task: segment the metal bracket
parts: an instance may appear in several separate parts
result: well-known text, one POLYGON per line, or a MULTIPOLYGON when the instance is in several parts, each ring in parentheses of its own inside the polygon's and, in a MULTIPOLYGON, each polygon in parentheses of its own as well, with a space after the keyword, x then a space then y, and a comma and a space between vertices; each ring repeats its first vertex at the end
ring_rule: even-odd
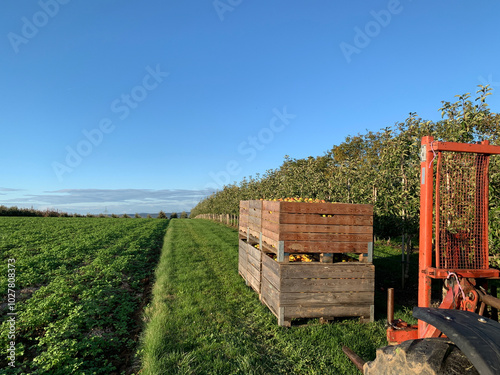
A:
POLYGON ((426 146, 425 144, 421 146, 420 155, 421 162, 425 162, 427 158, 426 159, 427 153, 426 146))
POLYGON ((465 354, 481 375, 491 375, 500 374, 500 323, 468 311, 419 307, 413 308, 413 316, 434 326, 446 335, 465 354))
POLYGON ((373 263, 373 242, 369 242, 368 245, 368 250, 367 257, 368 263, 373 263))
POLYGON ((280 262, 284 262, 285 258, 284 247, 284 241, 278 241, 278 248, 277 261, 280 262))

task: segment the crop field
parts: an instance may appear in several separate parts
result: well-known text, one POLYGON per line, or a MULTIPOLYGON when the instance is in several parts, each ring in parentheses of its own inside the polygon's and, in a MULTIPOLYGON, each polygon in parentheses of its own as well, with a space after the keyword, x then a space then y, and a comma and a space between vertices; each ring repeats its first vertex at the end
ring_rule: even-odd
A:
POLYGON ((157 261, 168 220, 92 218, 38 218, 0 217, 0 260, 1 264, 0 289, 0 311, 2 319, 0 330, 0 374, 117 374, 131 366, 141 325, 140 320, 145 290, 157 261))
MULTIPOLYGON (((83 218, 5 218, 0 218, 0 250, 3 274, 0 278, 0 310, 2 322, 0 330, 0 374, 330 374, 355 374, 357 370, 342 352, 342 345, 347 345, 367 360, 373 359, 377 348, 385 345, 385 294, 377 285, 375 322, 361 324, 358 319, 336 319, 333 323, 321 324, 318 319, 295 320, 290 328, 279 327, 275 317, 259 300, 258 296, 238 274, 238 232, 223 225, 200 219, 182 220, 83 218), (12 340, 16 350, 10 351, 12 340)), ((398 278, 394 270, 400 267, 397 250, 378 245, 375 250, 378 284, 397 284, 398 278)), ((409 320, 409 309, 397 304, 396 317, 409 320)))

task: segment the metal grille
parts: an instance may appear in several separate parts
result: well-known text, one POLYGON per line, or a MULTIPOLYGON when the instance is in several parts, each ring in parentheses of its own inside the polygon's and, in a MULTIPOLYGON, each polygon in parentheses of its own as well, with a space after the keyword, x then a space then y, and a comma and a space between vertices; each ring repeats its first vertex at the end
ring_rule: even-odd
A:
POLYGON ((482 154, 451 152, 439 152, 436 175, 436 267, 442 269, 488 269, 488 170, 489 156, 482 154))

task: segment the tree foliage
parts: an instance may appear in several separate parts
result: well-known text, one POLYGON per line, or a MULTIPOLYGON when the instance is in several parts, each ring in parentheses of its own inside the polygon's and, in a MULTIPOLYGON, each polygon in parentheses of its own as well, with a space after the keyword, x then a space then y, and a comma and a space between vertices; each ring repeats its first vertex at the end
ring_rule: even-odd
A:
MULTIPOLYGON (((373 204, 375 216, 375 233, 381 237, 395 236, 404 233, 411 235, 418 234, 420 179, 420 143, 423 136, 429 135, 440 141, 468 142, 487 140, 496 145, 500 144, 500 115, 490 111, 486 99, 491 93, 489 86, 479 86, 475 100, 471 99, 470 94, 457 95, 454 103, 443 101, 440 109, 442 120, 435 122, 423 120, 414 113, 410 113, 407 119, 379 131, 347 137, 344 142, 328 151, 323 156, 294 159, 287 156, 280 168, 266 171, 262 176, 244 178, 237 184, 230 184, 202 200, 191 212, 191 218, 203 213, 224 214, 239 214, 239 200, 256 199, 269 199, 291 197, 306 197, 323 199, 334 202, 373 204)), ((500 159, 492 156, 490 163, 490 198, 492 213, 491 218, 500 217, 500 159)), ((491 233, 497 233, 500 239, 500 224, 490 223, 491 233)))

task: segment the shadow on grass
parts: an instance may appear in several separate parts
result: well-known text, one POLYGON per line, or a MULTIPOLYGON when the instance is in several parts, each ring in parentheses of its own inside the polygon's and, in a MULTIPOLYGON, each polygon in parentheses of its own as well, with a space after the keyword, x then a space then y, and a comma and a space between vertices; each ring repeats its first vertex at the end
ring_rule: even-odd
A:
POLYGON ((406 320, 412 319, 411 314, 412 308, 418 304, 418 253, 416 250, 410 255, 407 277, 403 276, 405 272, 403 268, 401 253, 401 248, 394 246, 385 245, 379 242, 375 246, 373 263, 375 266, 375 320, 383 320, 387 318, 387 292, 389 288, 394 288, 395 302, 395 318, 400 318, 406 320))

